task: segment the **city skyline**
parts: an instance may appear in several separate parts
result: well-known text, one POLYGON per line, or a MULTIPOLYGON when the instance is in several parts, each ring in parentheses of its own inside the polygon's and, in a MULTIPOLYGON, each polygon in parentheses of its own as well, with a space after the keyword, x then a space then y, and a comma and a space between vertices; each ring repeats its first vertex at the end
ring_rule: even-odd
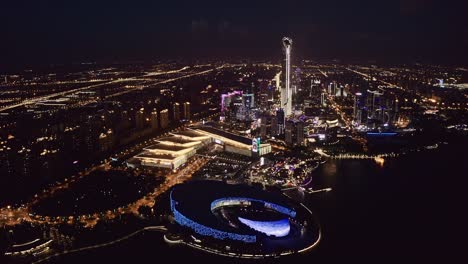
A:
POLYGON ((121 263, 130 258, 136 263, 160 258, 183 263, 195 260, 202 263, 341 263, 345 262, 374 263, 377 258, 392 261, 455 262, 465 253, 458 224, 467 165, 465 152, 468 141, 468 67, 463 66, 467 31, 453 27, 466 21, 461 5, 434 0, 337 2, 333 1, 245 2, 226 3, 189 1, 171 2, 61 2, 53 0, 42 3, 8 3, 0 22, 7 26, 6 41, 0 42, 0 206, 0 263, 79 263, 102 260, 108 263, 121 263))

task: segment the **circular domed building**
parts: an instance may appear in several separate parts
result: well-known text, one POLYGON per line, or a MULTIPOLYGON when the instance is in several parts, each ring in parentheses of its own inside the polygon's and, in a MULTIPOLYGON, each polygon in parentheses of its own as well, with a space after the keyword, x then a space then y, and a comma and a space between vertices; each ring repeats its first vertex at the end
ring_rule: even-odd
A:
POLYGON ((321 236, 321 231, 316 217, 307 207, 288 198, 280 193, 269 192, 246 185, 233 185, 215 181, 195 181, 174 186, 170 193, 170 209, 179 231, 184 239, 179 241, 195 248, 222 255, 245 258, 257 258, 277 256, 303 252, 313 248, 318 244, 321 236))

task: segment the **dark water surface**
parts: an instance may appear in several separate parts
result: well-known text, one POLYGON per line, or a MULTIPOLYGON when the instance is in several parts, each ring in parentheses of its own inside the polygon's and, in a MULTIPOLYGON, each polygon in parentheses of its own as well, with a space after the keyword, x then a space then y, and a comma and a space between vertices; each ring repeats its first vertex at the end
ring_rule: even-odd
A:
MULTIPOLYGON (((357 262, 374 263, 428 262, 449 263, 458 262, 465 244, 458 241, 466 241, 458 227, 466 209, 462 180, 468 176, 467 171, 468 155, 464 155, 466 140, 463 144, 450 144, 431 151, 412 153, 396 159, 387 159, 382 167, 371 160, 330 160, 313 173, 313 188, 333 188, 332 192, 305 197, 305 203, 318 215, 323 228, 323 239, 315 250, 303 255, 274 260, 255 261, 265 263, 353 263, 357 262)), ((160 263, 170 260, 174 263, 185 262, 249 263, 254 262, 213 256, 178 245, 167 245, 159 232, 139 235, 117 245, 86 252, 69 255, 54 259, 52 263, 81 263, 101 261, 108 263, 160 263)))

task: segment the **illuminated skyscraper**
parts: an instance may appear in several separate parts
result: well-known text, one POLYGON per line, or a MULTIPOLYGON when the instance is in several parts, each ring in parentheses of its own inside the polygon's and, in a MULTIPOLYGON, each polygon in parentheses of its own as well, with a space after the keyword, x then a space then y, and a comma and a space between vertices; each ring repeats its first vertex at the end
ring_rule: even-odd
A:
POLYGON ((303 145, 305 141, 304 140, 304 122, 300 121, 296 123, 296 127, 297 131, 296 140, 297 145, 303 145))
POLYGON ((279 90, 281 85, 280 86, 281 72, 277 74, 276 74, 274 78, 276 89, 277 90, 279 90))
POLYGON ((309 97, 312 97, 312 93, 314 85, 314 83, 312 79, 311 81, 311 85, 309 91, 309 97))
POLYGON ((380 109, 381 103, 381 96, 383 95, 383 91, 373 90, 367 90, 367 103, 368 113, 368 117, 372 119, 378 118, 378 114, 377 112, 382 109, 380 109))
POLYGON ((328 94, 333 96, 337 96, 340 92, 338 91, 339 89, 339 87, 337 83, 335 82, 337 81, 334 81, 330 83, 328 87, 328 94))
POLYGON ((99 146, 101 151, 108 151, 112 149, 114 140, 113 133, 111 129, 110 129, 106 132, 104 132, 99 135, 99 141, 98 139, 99 146))
POLYGON ((221 94, 221 111, 223 112, 228 108, 230 107, 231 103, 231 102, 235 101, 236 97, 241 96, 243 92, 241 91, 234 91, 225 94, 221 94))
POLYGON ((183 109, 184 117, 187 121, 188 120, 191 118, 190 106, 190 102, 185 102, 183 106, 183 109))
POLYGON ((361 100, 363 99, 359 98, 362 96, 362 93, 356 93, 354 99, 353 113, 353 117, 356 123, 359 125, 361 124, 361 117, 362 113, 361 108, 361 100))
POLYGON ((338 97, 347 97, 347 93, 345 87, 344 88, 341 84, 339 87, 336 87, 335 92, 335 96, 338 97))
POLYGON ((160 124, 162 129, 163 127, 163 129, 167 127, 168 127, 169 123, 169 116, 168 109, 164 109, 160 111, 160 124))
POLYGON ((285 114, 283 110, 281 108, 276 111, 277 124, 278 128, 276 132, 277 132, 278 135, 284 134, 285 118, 285 114))
POLYGON ((255 99, 254 94, 243 94, 242 97, 243 104, 246 108, 250 109, 255 107, 255 99))
POLYGON ((0 142, 0 160, 2 160, 2 166, 0 166, 0 174, 5 176, 3 177, 9 177, 13 175, 14 175, 14 162, 13 157, 15 157, 16 156, 11 149, 8 143, 11 143, 7 141, 2 141, 4 142, 0 142))
POLYGON ((284 69, 285 73, 285 84, 283 88, 282 86, 281 93, 281 107, 282 109, 283 107, 285 116, 288 116, 292 114, 292 96, 290 78, 291 80, 291 63, 290 61, 291 57, 292 41, 289 37, 284 37, 282 40, 283 47, 285 52, 285 64, 284 69))
POLYGON ((151 117, 150 121, 151 125, 151 129, 154 131, 158 129, 158 114, 156 109, 153 109, 152 113, 151 111, 151 117))
POLYGON ((176 101, 173 105, 173 118, 175 122, 176 120, 176 122, 180 120, 180 104, 177 102, 176 101))
POLYGON ((137 130, 140 130, 144 128, 144 108, 141 108, 140 110, 136 112, 135 123, 136 121, 136 126, 137 130))
POLYGON ((267 120, 266 116, 262 116, 260 120, 260 135, 263 140, 266 136, 267 128, 267 120))
POLYGON ((396 122, 398 120, 399 116, 399 100, 397 99, 395 99, 394 104, 394 109, 393 120, 391 121, 396 122))
POLYGON ((277 118, 276 116, 272 116, 271 121, 271 137, 276 137, 278 134, 278 123, 277 118))
POLYGON ((321 106, 324 107, 327 105, 326 102, 326 95, 323 91, 321 94, 321 106))
POLYGON ((286 144, 291 145, 293 144, 294 130, 294 121, 290 120, 287 120, 285 126, 285 140, 286 144))
POLYGON ((259 93, 257 106, 262 110, 267 110, 268 106, 268 99, 273 96, 269 96, 269 87, 271 88, 266 81, 262 81, 260 84, 259 89, 259 93))
POLYGON ((354 99, 353 114, 354 118, 356 119, 358 112, 358 111, 360 108, 361 101, 360 97, 362 96, 362 93, 357 93, 354 95, 354 99))

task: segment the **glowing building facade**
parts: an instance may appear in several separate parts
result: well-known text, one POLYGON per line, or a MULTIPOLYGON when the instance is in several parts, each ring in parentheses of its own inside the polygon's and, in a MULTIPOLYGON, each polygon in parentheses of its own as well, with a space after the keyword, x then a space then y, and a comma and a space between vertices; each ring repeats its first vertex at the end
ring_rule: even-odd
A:
MULTIPOLYGON (((211 201, 211 212, 214 212, 215 210, 225 206, 239 206, 243 207, 250 206, 254 203, 260 204, 264 207, 284 215, 284 219, 273 221, 264 221, 252 220, 240 217, 237 217, 239 221, 248 227, 256 231, 270 236, 281 237, 287 236, 290 231, 290 225, 288 217, 295 218, 296 216, 296 211, 292 209, 270 202, 252 198, 244 197, 225 197, 211 201)), ((228 239, 241 241, 247 243, 255 243, 257 240, 257 236, 255 233, 247 234, 243 232, 239 233, 220 229, 212 227, 205 223, 201 223, 191 217, 191 215, 184 214, 184 209, 180 210, 179 201, 173 197, 173 191, 170 192, 170 206, 175 220, 179 225, 187 227, 191 229, 198 234, 211 237, 222 240, 228 239)))

